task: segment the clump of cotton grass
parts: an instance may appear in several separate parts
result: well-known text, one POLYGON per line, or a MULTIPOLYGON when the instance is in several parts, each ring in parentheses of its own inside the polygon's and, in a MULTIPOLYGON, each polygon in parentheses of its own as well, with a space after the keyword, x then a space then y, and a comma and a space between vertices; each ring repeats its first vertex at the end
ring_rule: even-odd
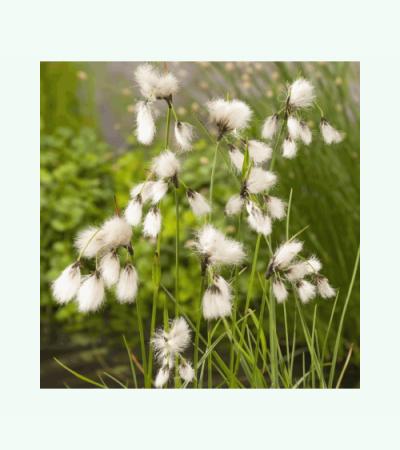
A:
POLYGON ((82 257, 91 258, 95 257, 98 252, 105 246, 104 235, 103 231, 98 227, 90 226, 80 231, 75 238, 74 245, 82 257))
POLYGON ((149 64, 142 64, 137 67, 134 75, 142 96, 149 100, 156 100, 162 99, 170 102, 171 97, 178 91, 179 85, 177 78, 171 72, 162 73, 153 66, 149 64))
POLYGON ((185 122, 177 121, 175 124, 175 138, 179 148, 182 152, 186 152, 192 150, 192 143, 194 135, 194 127, 190 124, 185 122))
POLYGON ((246 205, 246 209, 248 213, 247 221, 251 228, 258 233, 267 236, 271 233, 272 229, 272 223, 271 219, 267 214, 263 213, 259 207, 251 201, 247 201, 246 205))
POLYGON ((225 236, 222 232, 218 230, 211 224, 206 224, 198 232, 193 246, 196 251, 201 255, 203 267, 225 265, 239 265, 245 260, 245 254, 243 245, 239 242, 225 236))
POLYGON ((214 279, 212 284, 207 288, 203 296, 202 303, 202 307, 203 317, 207 320, 209 320, 226 317, 231 315, 232 307, 231 290, 228 282, 221 276, 217 275, 214 279))
POLYGON ((104 242, 104 247, 106 248, 122 246, 126 246, 130 243, 132 235, 132 228, 124 218, 116 215, 105 221, 101 228, 102 238, 104 242))
POLYGON ((77 298, 79 311, 85 313, 89 312, 93 312, 99 309, 103 303, 105 296, 104 282, 99 271, 96 270, 94 273, 86 277, 80 286, 77 294, 77 298))
POLYGON ((180 161, 173 152, 167 149, 158 156, 153 159, 152 166, 152 170, 156 175, 160 179, 170 179, 172 180, 176 178, 180 170, 180 161))
POLYGON ((156 330, 152 338, 151 343, 154 349, 156 359, 161 366, 154 382, 155 387, 160 388, 166 385, 170 377, 171 372, 174 367, 177 357, 181 362, 178 371, 182 379, 186 382, 192 381, 194 377, 194 371, 189 362, 185 360, 181 354, 187 349, 191 341, 191 333, 188 325, 184 318, 178 316, 170 323, 169 330, 161 329, 156 330))
POLYGON ((277 131, 278 128, 279 118, 278 114, 274 114, 268 117, 267 117, 263 125, 261 134, 262 138, 268 140, 272 139, 275 135, 277 131))
POLYGON ((148 212, 145 217, 143 225, 143 232, 144 236, 154 239, 157 237, 161 230, 162 218, 159 208, 156 206, 152 206, 148 212))
POLYGON ((252 194, 258 194, 270 189, 276 184, 277 180, 277 176, 273 172, 265 170, 259 167, 253 167, 250 171, 247 179, 245 183, 245 187, 248 192, 252 194))
POLYGON ((307 259, 300 259, 298 254, 302 251, 303 245, 301 241, 292 240, 284 243, 276 250, 268 265, 266 276, 268 278, 272 276, 272 289, 275 297, 278 303, 286 301, 288 294, 288 286, 297 292, 300 300, 305 305, 318 294, 323 298, 330 298, 335 295, 335 291, 330 285, 326 277, 319 274, 322 267, 321 263, 317 257, 313 255, 307 259))
POLYGON ((236 99, 228 101, 220 98, 208 102, 207 106, 209 114, 210 122, 216 126, 218 130, 218 135, 217 139, 221 140, 224 135, 234 131, 238 132, 246 128, 248 125, 252 115, 252 111, 246 103, 236 99))
POLYGON ((119 278, 120 270, 120 263, 118 255, 116 250, 112 250, 103 256, 100 262, 100 272, 106 286, 109 288, 117 283, 119 278))
POLYGON ((150 104, 146 101, 139 101, 136 106, 136 110, 137 114, 136 119, 136 135, 139 142, 145 145, 149 145, 153 142, 156 132, 156 128, 152 110, 150 104))
POLYGON ((54 297, 59 304, 63 304, 67 303, 73 299, 76 295, 79 289, 81 281, 81 276, 80 265, 79 261, 77 261, 65 268, 58 278, 52 283, 52 292, 54 297))
POLYGON ((300 78, 296 80, 289 86, 288 91, 287 103, 291 109, 299 109, 311 107, 315 99, 314 86, 307 80, 303 78, 300 78))
POLYGON ((199 193, 190 189, 188 189, 186 193, 189 204, 194 214, 199 217, 209 214, 211 212, 211 208, 209 204, 205 198, 199 193))
POLYGON ((118 283, 116 289, 116 294, 117 300, 121 303, 130 303, 134 302, 137 295, 138 289, 138 276, 137 272, 135 268, 132 263, 127 263, 123 269, 122 267, 119 277, 118 283))
POLYGON ((323 139, 327 145, 339 143, 343 140, 343 133, 340 132, 333 127, 326 119, 322 117, 320 123, 320 128, 323 139))

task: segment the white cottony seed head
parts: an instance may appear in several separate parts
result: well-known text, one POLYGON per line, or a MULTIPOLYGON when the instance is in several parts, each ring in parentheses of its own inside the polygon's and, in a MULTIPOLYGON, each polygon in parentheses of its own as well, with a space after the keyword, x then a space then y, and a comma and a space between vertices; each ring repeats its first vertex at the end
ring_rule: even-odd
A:
POLYGON ((209 204, 205 198, 200 194, 197 192, 188 189, 187 194, 188 201, 193 212, 196 216, 200 217, 204 215, 209 214, 211 210, 211 208, 209 204))
POLYGON ((127 245, 129 244, 132 236, 132 228, 127 222, 124 218, 116 215, 105 221, 101 228, 102 233, 105 246, 109 248, 127 245))
POLYGON ((307 145, 311 144, 312 140, 312 134, 311 130, 305 122, 300 122, 300 130, 299 134, 300 138, 305 145, 307 145))
POLYGON ((281 281, 277 279, 273 281, 272 286, 274 296, 275 296, 278 303, 282 303, 286 300, 288 296, 288 292, 286 288, 284 283, 281 281))
POLYGON ((222 99, 218 99, 207 102, 207 105, 211 122, 217 125, 220 135, 234 131, 234 130, 239 131, 247 127, 252 115, 252 112, 246 103, 238 100, 233 100, 229 101, 222 99))
POLYGON ((339 143, 343 140, 343 134, 337 130, 325 119, 321 119, 320 126, 321 133, 326 144, 330 144, 339 143))
POLYGON ((194 130, 193 126, 185 122, 178 121, 175 125, 175 138, 177 142, 180 149, 185 152, 192 149, 192 142, 194 134, 194 130))
POLYGON ((305 276, 318 273, 322 266, 319 260, 314 256, 313 256, 307 260, 299 262, 290 266, 286 274, 286 278, 291 282, 299 280, 304 278, 305 276))
POLYGON ((194 370, 191 364, 187 361, 180 363, 179 370, 179 374, 183 381, 189 383, 193 380, 195 375, 194 370))
POLYGON ((258 194, 271 188, 276 184, 277 178, 275 174, 269 171, 264 170, 258 167, 253 167, 250 172, 250 173, 246 182, 246 186, 249 192, 254 194, 258 194))
POLYGON ((297 152, 297 147, 296 142, 289 137, 287 137, 284 141, 282 147, 282 151, 283 157, 287 158, 288 159, 292 159, 296 156, 297 152))
POLYGON ((194 245, 196 249, 202 256, 206 258, 208 264, 215 265, 238 265, 245 259, 245 253, 241 243, 227 237, 221 232, 209 224, 202 227, 199 231, 197 236, 197 240, 194 245))
POLYGON ((286 242, 279 247, 276 251, 273 257, 273 266, 277 268, 283 268, 287 267, 296 255, 301 251, 303 247, 303 243, 296 240, 286 242))
POLYGON ((272 225, 270 217, 262 212, 260 208, 249 200, 246 204, 246 208, 248 213, 248 217, 247 220, 251 228, 257 232, 266 236, 270 234, 272 230, 272 225))
POLYGON ((314 298, 316 294, 316 290, 315 286, 306 280, 302 280, 297 283, 296 288, 299 296, 302 303, 306 304, 307 303, 313 298, 314 298))
POLYGON ((255 140, 248 140, 248 147, 249 155, 252 159, 256 165, 261 164, 266 161, 270 159, 272 155, 272 148, 262 142, 255 140))
POLYGON ((291 115, 288 118, 287 122, 287 126, 289 134, 292 140, 296 140, 300 137, 301 127, 300 122, 295 116, 291 115))
POLYGON ((163 180, 158 180, 153 182, 152 181, 151 190, 151 202, 153 205, 157 205, 162 199, 164 197, 168 190, 168 183, 163 180))
POLYGON ((120 303, 130 303, 134 302, 137 294, 138 288, 138 276, 137 272, 135 268, 132 264, 126 264, 120 273, 116 291, 116 297, 120 303))
POLYGON ((154 181, 146 181, 136 185, 131 189, 130 194, 132 199, 135 199, 140 196, 141 202, 145 203, 150 200, 151 200, 152 196, 153 188, 154 181))
POLYGON ((315 98, 314 90, 314 86, 307 80, 303 78, 298 78, 289 88, 289 105, 293 108, 306 108, 312 105, 315 98))
POLYGON ((169 352, 173 354, 178 353, 182 353, 187 348, 190 343, 191 338, 191 334, 190 329, 186 321, 183 317, 177 317, 172 321, 170 325, 170 329, 166 336, 167 336, 167 343, 169 350, 169 352))
POLYGON ((142 217, 142 204, 140 199, 141 197, 139 196, 135 198, 131 200, 130 200, 124 212, 124 217, 128 224, 132 226, 136 226, 140 224, 142 217))
POLYGON ((333 297, 337 294, 336 293, 335 289, 331 287, 327 278, 325 277, 318 277, 317 280, 317 289, 320 296, 325 299, 333 297))
POLYGON ((75 247, 83 256, 87 258, 94 258, 99 251, 104 248, 105 244, 104 237, 104 233, 97 227, 91 226, 79 232, 76 237, 74 243, 75 247))
POLYGON ((214 281, 214 283, 205 291, 202 302, 203 317, 208 320, 230 316, 232 308, 230 287, 226 280, 219 275, 214 281))
POLYGON ((75 262, 64 269, 64 270, 56 280, 52 284, 52 292, 55 299, 59 304, 64 304, 68 302, 74 298, 77 293, 80 286, 81 276, 79 263, 75 262))
POLYGON ((286 204, 280 199, 276 197, 268 195, 266 198, 266 203, 270 216, 274 219, 280 220, 285 217, 286 213, 286 204))
POLYGON ((79 311, 84 312, 89 312, 98 310, 102 304, 104 300, 104 283, 100 273, 96 271, 96 272, 86 278, 81 285, 78 292, 77 298, 79 311))
POLYGON ((139 86, 142 95, 149 100, 153 100, 163 98, 168 98, 176 93, 178 89, 178 81, 174 75, 170 73, 162 74, 154 67, 148 63, 138 66, 135 72, 135 79, 139 86))
POLYGON ((262 132, 261 134, 263 138, 267 140, 273 138, 277 130, 278 126, 278 115, 274 114, 274 115, 267 117, 263 125, 262 132))
POLYGON ((112 286, 117 283, 119 276, 120 268, 120 264, 118 256, 114 250, 105 254, 102 258, 100 262, 100 272, 105 284, 108 288, 112 286))
POLYGON ((149 211, 145 217, 143 227, 143 232, 145 236, 152 238, 156 238, 159 233, 161 229, 161 225, 162 219, 160 211, 157 207, 152 207, 149 211))
POLYGON ((229 152, 229 156, 232 163, 234 167, 237 171, 239 173, 241 173, 243 165, 244 160, 244 156, 242 152, 236 148, 234 147, 230 147, 229 152))
POLYGON ((168 382, 170 375, 170 370, 168 366, 164 366, 159 369, 159 370, 156 377, 154 382, 154 386, 157 388, 161 388, 168 382))
POLYGON ((234 215, 239 214, 242 209, 244 202, 243 198, 239 195, 233 195, 228 201, 225 207, 225 211, 226 215, 230 216, 234 215))
POLYGON ((175 177, 178 173, 180 169, 180 163, 178 159, 174 153, 167 149, 157 157, 153 159, 152 167, 152 171, 156 174, 159 179, 169 179, 175 177))
POLYGON ((156 132, 156 128, 150 104, 147 102, 141 101, 137 103, 136 111, 137 109, 136 124, 136 135, 139 142, 145 145, 150 145, 153 141, 156 132))

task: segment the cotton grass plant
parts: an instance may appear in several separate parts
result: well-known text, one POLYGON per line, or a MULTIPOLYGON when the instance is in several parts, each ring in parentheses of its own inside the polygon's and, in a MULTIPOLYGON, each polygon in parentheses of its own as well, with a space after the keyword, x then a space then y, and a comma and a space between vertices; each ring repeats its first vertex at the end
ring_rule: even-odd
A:
MULTIPOLYGON (((359 254, 354 262, 351 280, 346 292, 339 328, 332 330, 332 322, 343 286, 333 287, 323 274, 321 260, 304 248, 301 237, 308 229, 290 231, 290 223, 294 194, 290 189, 286 198, 278 198, 273 191, 285 175, 274 170, 278 158, 295 159, 302 147, 311 146, 316 138, 331 146, 340 143, 345 137, 327 118, 317 100, 317 93, 312 83, 301 76, 288 84, 279 108, 265 118, 256 136, 249 128, 254 115, 249 105, 237 98, 211 98, 203 107, 209 118, 207 123, 198 122, 198 127, 179 119, 175 106, 175 99, 180 87, 178 80, 167 68, 160 70, 147 63, 136 68, 135 78, 141 97, 136 106, 136 134, 138 142, 149 147, 158 133, 154 107, 159 102, 166 104, 164 148, 152 159, 146 180, 134 180, 129 201, 122 211, 116 201, 114 215, 99 226, 91 226, 79 233, 76 239, 77 257, 53 283, 53 296, 60 305, 76 300, 80 312, 101 314, 101 308, 110 292, 121 303, 130 303, 137 313, 141 356, 134 355, 125 340, 134 387, 232 387, 294 388, 299 387, 339 387, 351 355, 351 347, 343 367, 336 367, 344 319, 356 276, 359 254), (185 183, 184 162, 190 158, 197 134, 205 132, 214 146, 207 197, 185 183), (161 254, 162 250, 163 199, 171 195, 175 200, 175 250, 174 291, 170 292, 162 283, 161 254), (181 253, 193 252, 199 263, 198 297, 192 299, 189 309, 180 304, 181 253), (238 187, 221 211, 217 210, 214 194, 216 167, 224 166, 227 176, 236 178, 238 187), (153 246, 152 279, 142 280, 134 263, 141 256, 134 252, 137 239, 148 239, 153 246), (189 208, 197 219, 197 227, 191 231, 192 239, 188 246, 182 246, 180 219, 182 208, 189 208), (318 303, 332 302, 332 310, 325 336, 317 336, 318 303), (223 212, 237 222, 236 235, 232 237, 214 221, 223 212), (143 302, 152 302, 148 335, 142 312, 143 302), (153 299, 140 298, 140 286, 144 283, 153 285, 153 299), (306 117, 312 109, 320 115, 319 128, 311 128, 306 117), (164 303, 161 317, 157 314, 161 289, 165 292, 172 308, 164 303), (254 235, 253 248, 246 248, 241 238, 244 232, 254 235), (326 346, 330 333, 336 335, 334 352, 328 355, 326 346), (261 248, 268 253, 262 272, 258 270, 261 248), (303 313, 310 303, 314 305, 311 324, 303 313), (256 284, 262 290, 261 302, 255 302, 254 293, 256 284), (289 323, 287 310, 293 304, 295 312, 293 323, 289 323), (284 330, 277 328, 277 315, 283 316, 284 330), (298 341, 299 329, 303 338, 300 347, 298 341), (245 279, 245 293, 239 288, 245 279), (137 370, 144 382, 138 383, 137 370)), ((107 386, 90 379, 61 364, 76 376, 99 387, 107 386)))

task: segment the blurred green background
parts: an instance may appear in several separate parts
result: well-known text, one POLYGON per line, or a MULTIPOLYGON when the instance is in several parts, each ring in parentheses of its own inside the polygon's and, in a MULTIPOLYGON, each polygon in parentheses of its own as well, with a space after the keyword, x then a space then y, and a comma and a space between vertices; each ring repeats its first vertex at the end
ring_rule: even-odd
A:
MULTIPOLYGON (((149 149, 138 144, 134 135, 134 106, 140 95, 133 82, 133 73, 137 63, 116 62, 110 63, 42 62, 41 70, 41 387, 89 387, 66 372, 53 361, 55 356, 77 371, 94 377, 101 368, 124 380, 129 377, 128 359, 122 342, 124 334, 135 354, 138 347, 136 309, 130 305, 119 305, 110 293, 103 311, 90 315, 80 315, 73 303, 60 307, 52 300, 49 287, 52 280, 74 259, 73 238, 77 231, 89 224, 99 224, 114 211, 113 194, 122 207, 126 204, 132 185, 143 180, 150 158, 163 149, 165 105, 158 101, 158 138, 149 149)), ((273 193, 287 200, 291 187, 293 191, 291 226, 292 234, 309 224, 302 238, 309 253, 317 253, 323 263, 325 273, 341 293, 338 312, 334 319, 335 328, 350 280, 359 242, 359 64, 351 62, 282 63, 248 62, 201 63, 173 62, 167 66, 180 80, 181 88, 174 101, 179 117, 196 126, 198 139, 193 152, 184 161, 182 178, 192 188, 207 193, 213 147, 201 124, 208 122, 204 104, 209 99, 219 96, 237 97, 249 103, 255 114, 251 131, 253 138, 259 138, 263 118, 279 109, 284 97, 284 86, 301 74, 315 83, 318 102, 333 125, 347 134, 345 140, 337 146, 326 146, 316 132, 311 147, 302 147, 297 158, 291 161, 278 159, 276 167, 280 183, 273 193)), ((186 246, 198 224, 185 203, 183 208, 181 234, 181 300, 188 314, 198 293, 199 268, 197 259, 186 246)), ((339 356, 343 358, 350 345, 354 345, 351 364, 344 381, 344 387, 359 386, 359 279, 358 275, 344 326, 344 345, 339 356)), ((175 215, 172 198, 167 197, 163 202, 164 225, 162 239, 162 284, 173 290, 175 215)), ((224 161, 220 157, 215 184, 215 196, 218 212, 215 224, 234 234, 237 220, 224 218, 223 208, 226 201, 238 188, 224 161)), ((145 299, 145 317, 149 318, 151 302, 151 268, 153 247, 136 232, 134 236, 137 267, 141 278, 140 298, 145 299)), ((332 303, 316 300, 320 303, 318 330, 322 337, 327 325, 332 303)), ((273 243, 284 238, 284 224, 277 223, 273 232, 273 243)), ((311 110, 305 115, 316 131, 319 118, 317 111, 311 110)), ((253 233, 245 233, 245 242, 250 258, 255 239, 253 233)), ((263 272, 268 260, 265 247, 259 260, 259 271, 263 272)), ((260 303, 260 292, 257 286, 253 308, 260 303)), ((161 292, 160 306, 169 299, 161 292)), ((310 318, 313 308, 307 306, 304 311, 310 318)), ((242 288, 245 293, 247 277, 243 277, 242 288)))

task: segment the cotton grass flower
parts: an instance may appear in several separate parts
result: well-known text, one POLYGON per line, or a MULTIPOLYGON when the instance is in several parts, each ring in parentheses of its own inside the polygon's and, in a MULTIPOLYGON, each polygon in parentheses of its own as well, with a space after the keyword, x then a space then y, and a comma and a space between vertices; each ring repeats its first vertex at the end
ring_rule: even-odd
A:
POLYGON ((281 245, 275 252, 269 264, 267 271, 267 277, 271 275, 276 269, 282 269, 287 267, 296 256, 303 248, 303 243, 294 239, 293 241, 288 241, 281 245))
POLYGON ((184 352, 190 343, 191 337, 191 333, 187 323, 183 317, 176 317, 170 324, 169 332, 163 329, 159 329, 155 332, 151 341, 154 349, 157 360, 163 364, 169 363, 170 358, 172 358, 177 354, 184 352))
POLYGON ((160 179, 171 179, 176 177, 180 170, 180 163, 178 159, 174 153, 167 149, 157 157, 153 159, 152 166, 152 170, 156 175, 160 179))
POLYGON ((299 134, 300 138, 305 145, 310 145, 312 141, 312 134, 311 130, 308 126, 304 121, 301 121, 300 124, 300 129, 299 134))
POLYGON ((289 134, 289 135, 293 141, 294 140, 298 139, 300 135, 301 129, 300 121, 294 116, 290 115, 287 120, 287 126, 289 134))
POLYGON ((262 212, 260 208, 249 200, 246 204, 246 208, 248 213, 248 217, 247 219, 248 223, 252 229, 261 234, 267 237, 271 233, 272 229, 272 225, 270 217, 262 212))
POLYGON ((177 121, 175 124, 175 138, 180 150, 184 151, 184 152, 192 150, 192 142, 194 134, 194 127, 186 122, 177 121))
POLYGON ((315 97, 314 90, 314 86, 307 80, 303 78, 298 78, 289 88, 289 92, 288 105, 293 109, 305 108, 309 107, 313 104, 315 97))
POLYGON ((244 204, 244 200, 242 196, 240 195, 233 195, 228 201, 225 207, 225 211, 226 215, 231 216, 236 215, 240 213, 242 209, 244 204))
POLYGON ((322 118, 320 122, 320 128, 322 136, 326 144, 330 145, 331 144, 340 143, 343 139, 343 134, 337 130, 324 118, 322 118))
POLYGON ((277 114, 275 114, 268 117, 267 118, 264 123, 262 128, 262 132, 261 134, 264 139, 268 140, 273 138, 278 128, 278 123, 279 119, 277 114))
POLYGON ((203 317, 207 320, 226 317, 231 315, 232 307, 230 286, 223 277, 217 276, 215 279, 213 284, 206 289, 202 301, 202 305, 203 317))
POLYGON ((78 292, 77 297, 79 311, 84 313, 89 312, 93 312, 99 309, 102 304, 104 300, 104 284, 103 280, 99 271, 96 271, 91 275, 86 278, 81 285, 78 292))
POLYGON ((282 303, 286 300, 288 296, 288 292, 285 285, 281 280, 275 279, 272 284, 272 287, 273 293, 278 303, 282 303))
POLYGON ((271 217, 274 219, 280 220, 284 218, 286 214, 286 205, 282 200, 278 198, 273 196, 267 195, 265 198, 268 211, 271 217))
POLYGON ((120 303, 131 303, 135 300, 138 290, 138 276, 137 272, 135 268, 132 264, 128 263, 121 271, 118 282, 116 290, 116 297, 120 303))
POLYGON ((129 244, 132 236, 132 228, 123 217, 122 217, 116 215, 105 221, 101 228, 102 233, 105 247, 113 247, 124 246, 129 244))
POLYGON ((142 207, 141 196, 139 195, 132 199, 130 200, 124 212, 124 215, 125 219, 129 225, 133 226, 137 226, 140 224, 142 217, 142 207))
POLYGON ((255 140, 248 140, 248 147, 249 155, 252 159, 256 165, 262 164, 264 162, 270 159, 272 155, 272 148, 262 142, 255 140))
POLYGON ((149 64, 144 64, 137 67, 135 74, 135 79, 139 86, 141 93, 145 98, 150 100, 161 99, 169 100, 177 91, 179 86, 178 81, 174 75, 170 73, 161 74, 155 67, 149 64))
POLYGON ((95 257, 98 252, 105 246, 104 235, 103 231, 98 227, 90 226, 85 229, 79 232, 75 238, 74 245, 81 255, 87 258, 91 258, 95 257))
POLYGON ((337 294, 336 293, 335 289, 331 287, 327 278, 322 276, 318 276, 316 280, 316 284, 318 293, 322 298, 327 299, 335 296, 337 294))
POLYGON ((137 199, 144 203, 152 199, 154 181, 146 181, 136 185, 131 189, 130 194, 132 199, 137 199))
POLYGON ((304 280, 300 280, 296 285, 296 288, 300 299, 303 304, 305 304, 315 297, 316 293, 316 288, 313 284, 308 281, 303 279, 304 280))
POLYGON ((166 194, 168 190, 168 183, 163 180, 158 180, 151 183, 151 202, 153 205, 157 205, 164 197, 166 194))
POLYGON ((154 238, 155 239, 158 235, 161 229, 162 217, 159 208, 155 206, 153 206, 146 215, 144 220, 143 227, 143 232, 146 237, 154 238))
POLYGON ((242 263, 245 257, 245 253, 241 243, 227 237, 220 231, 215 228, 211 225, 207 224, 200 229, 197 235, 197 239, 194 245, 195 249, 202 255, 206 265, 238 265, 242 263))
POLYGON ((154 386, 157 388, 161 388, 167 384, 170 376, 170 370, 168 366, 164 366, 159 369, 159 370, 156 377, 154 382, 154 386))
POLYGON ((219 133, 218 140, 220 140, 224 134, 234 131, 239 131, 247 127, 252 115, 252 112, 246 103, 235 99, 235 100, 228 101, 223 99, 217 99, 208 102, 207 106, 209 113, 211 123, 216 125, 219 133))
POLYGON ((297 152, 297 147, 296 143, 293 139, 288 136, 284 141, 282 147, 282 156, 288 159, 292 159, 296 156, 297 152))
POLYGON ((179 367, 179 375, 182 379, 184 382, 189 383, 193 381, 195 374, 194 370, 191 364, 187 361, 182 361, 182 362, 179 367))
POLYGON ((136 110, 137 110, 136 125, 136 135, 139 142, 145 145, 150 145, 153 141, 156 132, 156 128, 150 104, 147 102, 141 101, 137 103, 136 110))
POLYGON ((80 286, 81 279, 80 264, 79 262, 75 262, 64 269, 60 276, 52 283, 52 292, 54 297, 59 304, 64 304, 68 302, 74 298, 78 291, 80 286))
POLYGON ((114 285, 118 282, 120 270, 120 264, 118 256, 116 251, 112 251, 105 254, 102 258, 100 262, 100 272, 105 284, 108 288, 114 285))
POLYGON ((275 174, 269 171, 266 171, 261 168, 257 167, 253 167, 250 171, 248 178, 246 182, 246 188, 249 192, 253 194, 257 194, 267 190, 271 188, 276 184, 277 178, 275 174))
POLYGON ((187 192, 187 196, 189 204, 194 214, 199 217, 203 216, 210 213, 211 212, 211 208, 209 204, 205 198, 200 194, 197 192, 190 189, 188 189, 187 192))
POLYGON ((241 173, 243 165, 244 160, 244 156, 242 152, 235 147, 231 146, 229 149, 229 156, 232 163, 234 167, 237 171, 239 173, 241 173))

